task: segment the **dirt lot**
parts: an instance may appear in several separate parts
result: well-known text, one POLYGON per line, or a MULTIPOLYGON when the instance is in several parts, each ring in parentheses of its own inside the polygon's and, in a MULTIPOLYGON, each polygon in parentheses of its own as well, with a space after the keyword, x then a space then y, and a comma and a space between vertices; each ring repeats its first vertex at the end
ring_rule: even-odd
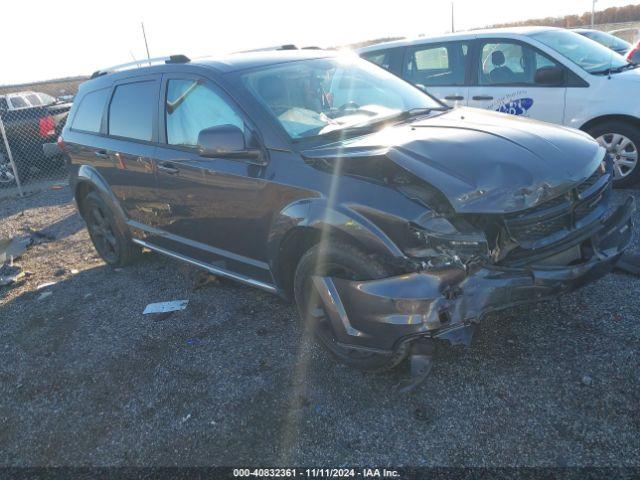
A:
POLYGON ((97 257, 66 190, 49 191, 23 199, 0 199, 0 237, 16 234, 29 227, 54 234, 57 240, 32 247, 18 263, 32 274, 21 285, 0 290, 0 464, 5 465, 324 465, 395 465, 554 466, 558 465, 639 466, 640 462, 640 280, 627 274, 613 274, 565 298, 488 317, 472 348, 444 348, 428 383, 411 396, 399 396, 391 390, 406 370, 367 375, 336 364, 302 334, 294 308, 267 294, 226 281, 193 290, 192 271, 176 262, 148 253, 137 265, 114 272, 97 257), (146 303, 188 298, 188 308, 162 320, 141 315, 146 303), (57 280, 57 284, 36 292, 37 284, 57 280), (53 295, 37 300, 46 289, 53 295))

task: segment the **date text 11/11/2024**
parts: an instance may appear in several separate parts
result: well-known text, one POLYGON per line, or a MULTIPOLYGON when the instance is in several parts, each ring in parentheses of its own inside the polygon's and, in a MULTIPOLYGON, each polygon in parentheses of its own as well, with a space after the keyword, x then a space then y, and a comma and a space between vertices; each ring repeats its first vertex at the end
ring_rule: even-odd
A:
POLYGON ((269 477, 274 478, 400 478, 400 474, 397 470, 373 468, 363 468, 359 469, 351 468, 305 468, 301 469, 291 468, 268 468, 246 469, 240 468, 238 469, 233 469, 233 477, 240 478, 265 478, 269 477))

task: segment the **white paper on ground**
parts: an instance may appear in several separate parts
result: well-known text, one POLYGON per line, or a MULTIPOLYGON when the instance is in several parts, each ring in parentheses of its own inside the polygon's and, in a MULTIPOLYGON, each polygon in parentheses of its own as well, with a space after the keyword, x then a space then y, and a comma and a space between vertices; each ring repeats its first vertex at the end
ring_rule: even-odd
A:
POLYGON ((162 313, 180 310, 184 310, 188 304, 188 300, 173 300, 175 301, 161 302, 148 304, 142 314, 162 313))

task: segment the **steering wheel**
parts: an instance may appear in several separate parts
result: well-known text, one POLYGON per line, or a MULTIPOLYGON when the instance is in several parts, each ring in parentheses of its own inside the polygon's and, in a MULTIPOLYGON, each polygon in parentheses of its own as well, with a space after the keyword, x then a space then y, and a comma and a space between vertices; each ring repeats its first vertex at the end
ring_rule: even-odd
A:
POLYGON ((349 109, 356 110, 360 108, 360 105, 353 101, 348 101, 339 107, 338 109, 341 113, 349 109))

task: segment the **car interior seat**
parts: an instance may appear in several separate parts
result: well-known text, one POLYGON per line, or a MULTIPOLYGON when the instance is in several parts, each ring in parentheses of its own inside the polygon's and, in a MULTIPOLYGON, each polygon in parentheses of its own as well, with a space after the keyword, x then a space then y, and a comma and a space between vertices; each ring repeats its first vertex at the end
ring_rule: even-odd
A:
POLYGON ((515 74, 510 68, 505 65, 506 60, 503 51, 497 50, 492 52, 491 59, 493 67, 489 75, 492 83, 499 84, 511 83, 515 81, 515 74))

